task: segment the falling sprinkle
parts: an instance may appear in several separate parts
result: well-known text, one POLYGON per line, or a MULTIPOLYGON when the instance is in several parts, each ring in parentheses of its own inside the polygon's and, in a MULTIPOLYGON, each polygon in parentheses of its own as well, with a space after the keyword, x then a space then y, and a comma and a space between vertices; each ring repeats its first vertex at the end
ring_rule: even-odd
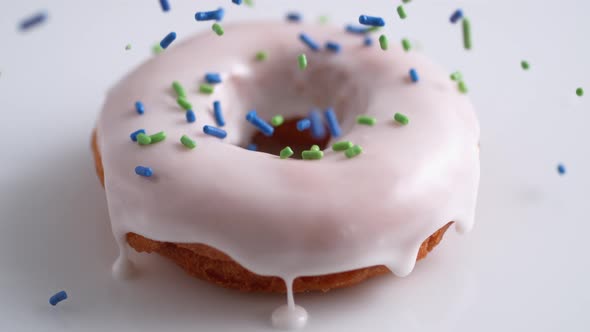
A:
POLYGON ((61 291, 57 293, 50 297, 49 302, 52 306, 54 306, 58 304, 58 303, 67 299, 68 297, 67 293, 65 291, 61 291))
POLYGON ((47 13, 45 12, 40 12, 33 15, 22 20, 19 25, 19 29, 22 31, 26 31, 41 24, 47 20, 47 13))
POLYGON ((381 49, 385 51, 386 50, 388 49, 388 40, 386 36, 385 35, 381 35, 379 38, 379 41, 381 49))
POLYGON ((141 166, 137 166, 135 169, 135 173, 143 177, 151 177, 153 174, 153 170, 149 167, 141 166))
POLYGON ((300 13, 296 12, 288 12, 286 16, 287 21, 292 22, 300 22, 302 19, 302 17, 300 13))
POLYGON ((223 19, 224 15, 224 11, 223 7, 213 11, 201 12, 197 12, 195 15, 195 20, 199 21, 203 21, 212 20, 220 21, 223 19))
POLYGON ((312 137, 316 139, 322 139, 327 136, 326 135, 326 129, 324 123, 323 123, 321 114, 319 110, 315 109, 310 112, 308 117, 311 123, 311 127, 312 137))
POLYGON ((564 175, 566 173, 566 169, 565 165, 564 165, 560 163, 559 165, 558 163, 557 170, 559 175, 564 175))
POLYGON ((345 28, 346 32, 354 34, 359 34, 363 35, 369 32, 369 28, 362 26, 357 26, 349 24, 345 28))
POLYGON ((190 149, 194 149, 196 146, 196 142, 190 138, 186 135, 183 135, 180 140, 180 141, 182 144, 184 146, 190 149))
POLYGON ((403 19, 407 18, 407 15, 403 6, 404 5, 399 5, 397 8, 397 12, 400 18, 403 19))
POLYGON ((252 0, 244 0, 244 2, 247 6, 252 7, 254 6, 254 1, 252 0))
POLYGON ((298 61, 299 69, 303 70, 307 68, 308 62, 307 64, 307 59, 305 54, 300 54, 298 57, 298 61))
POLYGON ((465 82, 463 81, 459 81, 458 84, 458 88, 461 93, 466 94, 468 91, 468 89, 465 82))
POLYGON ((458 22, 462 17, 463 19, 463 13, 461 9, 457 9, 450 17, 450 22, 454 24, 458 22))
POLYGON ((265 121, 261 118, 256 115, 255 111, 250 111, 246 116, 246 120, 256 127, 256 128, 266 136, 272 136, 274 132, 274 127, 270 124, 265 121))
POLYGON ((280 159, 286 159, 290 157, 294 154, 293 150, 288 146, 284 148, 280 151, 279 157, 280 155, 280 159))
POLYGON ((472 48, 471 31, 471 27, 470 22, 468 18, 464 18, 462 22, 463 38, 464 49, 469 50, 472 48))
POLYGON ((277 127, 283 124, 284 122, 284 117, 281 115, 276 115, 271 118, 271 124, 275 127, 277 127))
POLYGON ((354 145, 346 150, 345 153, 346 157, 350 159, 351 158, 353 158, 357 156, 363 152, 363 148, 358 145, 354 145))
POLYGON ((357 117, 357 124, 372 126, 376 124, 377 121, 375 117, 365 116, 367 115, 362 115, 357 117))
POLYGON ((460 81, 462 80, 462 76, 461 72, 457 71, 455 72, 454 72, 450 75, 450 79, 454 81, 460 81))
POLYGON ((372 46, 373 42, 372 38, 369 36, 367 36, 365 37, 363 42, 364 46, 368 46, 366 47, 372 46))
POLYGON ((296 123, 296 127, 298 131, 303 131, 310 128, 311 126, 311 121, 308 119, 301 119, 296 123))
POLYGON ((255 57, 257 61, 263 61, 267 60, 268 56, 267 52, 263 51, 260 51, 256 53, 255 57))
POLYGON ((528 63, 526 60, 522 60, 521 62, 521 66, 523 70, 528 70, 530 67, 529 61, 528 63))
POLYGON ((338 137, 342 134, 339 122, 333 109, 334 108, 329 108, 325 110, 324 114, 330 133, 332 137, 338 137))
POLYGON ((219 36, 222 36, 224 34, 224 30, 220 24, 216 23, 215 22, 212 26, 212 30, 219 36))
POLYGON ((132 46, 131 44, 127 44, 125 47, 125 50, 131 50, 132 46))
POLYGON ((166 12, 170 11, 170 5, 168 0, 160 0, 160 4, 162 9, 162 11, 166 12))
POLYGON ((364 15, 360 15, 358 20, 360 24, 375 27, 381 27, 385 26, 385 22, 383 18, 379 17, 364 15))
POLYGON ((176 39, 177 35, 175 32, 170 32, 169 34, 164 37, 160 43, 160 47, 163 49, 165 49, 176 39))
POLYGON ((409 122, 409 120, 407 116, 401 113, 395 113, 394 118, 395 121, 402 125, 407 125, 409 122))
POLYGON ((403 48, 406 52, 410 50, 411 49, 411 45, 410 41, 406 38, 402 39, 402 46, 403 48))
POLYGON ((329 19, 329 17, 325 15, 321 15, 323 16, 319 16, 318 20, 320 24, 324 24, 328 23, 329 19))
POLYGON ((232 0, 233 3, 237 5, 241 5, 242 4, 242 0, 232 0))
POLYGON ((584 89, 581 87, 580 87, 576 89, 576 95, 580 97, 582 97, 584 94, 584 89))

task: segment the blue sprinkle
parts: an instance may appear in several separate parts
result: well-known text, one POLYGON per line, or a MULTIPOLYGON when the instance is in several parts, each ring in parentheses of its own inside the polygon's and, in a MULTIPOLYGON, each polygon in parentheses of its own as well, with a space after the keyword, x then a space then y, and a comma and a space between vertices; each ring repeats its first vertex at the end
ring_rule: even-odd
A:
POLYGON ((367 47, 372 45, 373 43, 373 41, 371 37, 370 36, 366 36, 364 39, 364 42, 363 42, 366 47, 367 45, 367 47))
POLYGON ((175 32, 171 32, 166 36, 164 38, 160 43, 160 46, 164 49, 165 49, 175 40, 177 36, 175 32))
POLYGON ((309 119, 305 118, 298 121, 296 125, 298 131, 303 131, 311 127, 311 122, 309 119))
POLYGON ((289 12, 286 17, 287 20, 291 22, 300 22, 302 17, 301 18, 301 14, 296 12, 289 12))
POLYGON ((206 73, 205 77, 205 81, 210 84, 212 84, 221 83, 222 81, 221 75, 218 73, 206 73))
POLYGON ((564 165, 560 163, 559 165, 558 163, 557 170, 560 175, 564 175, 566 173, 566 169, 564 165))
POLYGON ((314 110, 309 113, 309 119, 311 122, 311 127, 312 137, 317 139, 321 139, 325 137, 326 135, 326 129, 323 123, 321 115, 319 111, 318 110, 314 110))
POLYGON ((140 129, 130 134, 130 137, 133 142, 136 142, 137 140, 137 135, 139 135, 141 133, 145 134, 147 132, 143 129, 140 129))
POLYGON ((193 110, 187 110, 185 115, 188 123, 192 123, 196 121, 196 116, 193 110))
POLYGON ((54 306, 58 304, 60 302, 67 299, 68 297, 67 293, 65 291, 61 291, 57 293, 50 297, 49 302, 52 306, 54 306))
POLYGON ((326 120, 327 121, 329 130, 332 137, 337 137, 341 136, 341 129, 335 113, 333 109, 334 108, 328 108, 324 113, 326 120))
POLYGON ((409 74, 412 81, 413 82, 415 83, 419 81, 419 78, 418 74, 416 70, 412 68, 411 70, 410 68, 409 74))
POLYGON ((457 9, 451 16, 450 18, 450 22, 454 24, 458 22, 462 17, 463 19, 463 13, 461 9, 457 9))
POLYGON ((226 131, 223 130, 212 126, 206 125, 203 128, 203 132, 208 135, 216 137, 222 139, 226 137, 227 135, 226 131))
POLYGON ((258 147, 256 144, 252 143, 251 143, 245 148, 248 150, 253 151, 257 151, 258 147))
POLYGON ((195 15, 195 20, 200 21, 213 20, 220 21, 222 20, 224 16, 224 12, 223 8, 219 8, 218 10, 205 12, 197 12, 195 15))
POLYGON ((215 120, 217 124, 217 126, 222 127, 225 125, 225 121, 222 112, 220 101, 215 101, 213 102, 214 114, 215 120))
POLYGON ((327 49, 335 53, 339 53, 341 49, 341 48, 340 44, 336 43, 337 42, 328 41, 325 46, 326 48, 327 49))
POLYGON ((21 31, 25 31, 31 28, 44 22, 47 18, 47 13, 45 12, 39 12, 39 13, 24 19, 20 22, 19 27, 21 31))
POLYGON ((242 4, 242 0, 232 0, 233 3, 237 5, 241 5, 242 4))
POLYGON ((141 101, 137 101, 135 104, 135 108, 137 113, 141 115, 143 115, 145 113, 145 109, 143 103, 141 101))
POLYGON ((359 23, 365 25, 372 26, 381 27, 385 26, 385 21, 380 17, 370 16, 364 15, 360 15, 359 18, 359 23))
POLYGON ((301 33, 299 37, 302 42, 308 46, 311 50, 315 51, 319 51, 320 49, 319 45, 306 34, 305 33, 301 33))
POLYGON ((352 33, 355 34, 365 34, 369 32, 369 28, 361 26, 357 26, 349 24, 345 28, 346 32, 352 33))
POLYGON ((166 12, 170 11, 170 5, 168 0, 160 0, 161 7, 164 12, 166 12))
POLYGON ((248 121, 256 127, 260 131, 266 136, 272 136, 274 133, 274 128, 273 126, 256 115, 256 110, 251 110, 253 111, 248 112, 246 116, 246 120, 248 121))
POLYGON ((135 169, 135 173, 138 175, 145 177, 150 177, 153 175, 153 171, 150 167, 138 166, 135 169))

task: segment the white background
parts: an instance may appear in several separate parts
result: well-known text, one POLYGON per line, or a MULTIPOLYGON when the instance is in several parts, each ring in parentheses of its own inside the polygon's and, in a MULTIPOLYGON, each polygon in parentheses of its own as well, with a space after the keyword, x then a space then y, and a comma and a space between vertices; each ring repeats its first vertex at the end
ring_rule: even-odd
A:
POLYGON ((272 310, 286 300, 280 295, 243 294, 218 288, 191 278, 171 263, 154 255, 133 255, 143 273, 140 279, 130 282, 112 281, 109 270, 117 252, 110 230, 104 193, 96 178, 89 148, 90 134, 108 88, 126 72, 150 56, 150 47, 173 29, 181 39, 211 26, 194 22, 194 11, 226 6, 226 21, 282 18, 287 9, 300 9, 308 21, 316 22, 319 15, 328 14, 333 24, 355 22, 359 14, 381 14, 387 19, 390 41, 409 36, 420 49, 450 70, 463 71, 481 122, 482 179, 476 226, 472 233, 461 237, 450 231, 441 245, 406 278, 381 277, 350 289, 296 297, 311 315, 307 331, 588 331, 590 324, 590 264, 588 260, 590 168, 590 38, 590 2, 530 0, 494 1, 415 0, 405 7, 409 17, 401 23, 395 12, 396 0, 331 1, 257 0, 256 8, 237 7, 229 1, 172 1, 172 12, 163 14, 156 0, 64 1, 4 1, 0 10, 0 316, 0 331, 271 331, 268 319, 272 310), (450 13, 460 5, 472 21, 475 48, 469 53, 462 50, 460 26, 447 23, 450 13), (20 19, 43 8, 49 12, 49 22, 25 34, 15 29, 20 19), (48 297, 64 288, 71 298, 55 307, 48 306, 48 297), (522 71, 519 64, 524 57, 532 63, 530 72, 522 71), (586 86, 587 96, 579 99, 574 92, 577 86, 586 86), (559 176, 555 168, 562 161, 568 168, 566 176, 559 176), (129 42, 133 49, 124 51, 129 42))

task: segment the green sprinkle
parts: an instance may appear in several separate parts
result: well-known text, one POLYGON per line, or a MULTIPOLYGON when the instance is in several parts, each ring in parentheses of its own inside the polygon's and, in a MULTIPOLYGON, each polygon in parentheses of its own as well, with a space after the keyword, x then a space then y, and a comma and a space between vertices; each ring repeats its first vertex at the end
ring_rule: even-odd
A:
POLYGON ((369 34, 370 33, 376 32, 381 30, 381 27, 376 26, 372 26, 370 27, 366 30, 369 34))
POLYGON ((318 20, 320 24, 324 24, 328 23, 329 19, 329 17, 325 15, 323 15, 319 17, 318 20))
POLYGON ((147 135, 143 133, 139 133, 136 138, 139 145, 147 145, 151 144, 151 140, 150 136, 147 135))
POLYGON ((175 81, 172 83, 172 87, 176 93, 178 98, 179 97, 186 98, 186 93, 184 88, 178 81, 175 81))
POLYGON ((462 80, 462 76, 461 72, 457 71, 455 72, 450 75, 450 79, 454 81, 460 81, 462 80))
POLYGON ((163 48, 159 45, 161 44, 157 43, 152 47, 152 52, 155 56, 156 55, 160 54, 163 50, 163 48))
POLYGON ((403 3, 407 3, 411 2, 411 0, 402 0, 403 3))
POLYGON ((468 91, 468 89, 464 81, 459 81, 458 84, 458 88, 461 93, 466 94, 468 91))
POLYGON ((252 0, 244 0, 244 2, 247 6, 252 7, 254 6, 254 1, 252 0))
POLYGON ((185 97, 180 96, 177 98, 177 102, 179 106, 185 110, 192 110, 192 105, 191 103, 187 101, 185 97))
POLYGON ((199 85, 199 90, 201 93, 208 94, 212 94, 214 91, 214 86, 209 84, 204 84, 206 83, 199 85))
POLYGON ((286 159, 290 157, 294 154, 293 150, 288 146, 286 147, 280 151, 280 159, 286 159))
POLYGON ((584 89, 580 87, 576 89, 576 95, 580 97, 582 97, 584 94, 584 89))
POLYGON ((376 124, 376 118, 362 115, 357 117, 357 123, 359 124, 372 126, 376 124))
POLYGON ((302 159, 307 160, 318 160, 323 158, 323 152, 321 151, 310 150, 306 150, 302 152, 302 159))
POLYGON ((307 59, 305 54, 300 54, 298 57, 298 64, 300 69, 303 70, 307 68, 307 59))
POLYGON ((284 122, 284 117, 281 115, 277 115, 271 118, 271 124, 275 127, 277 127, 283 124, 284 122))
POLYGON ((468 18, 464 17, 462 21, 463 34, 463 38, 464 48, 469 51, 472 47, 471 33, 470 22, 468 18))
POLYGON ((382 34, 379 38, 379 41, 381 49, 385 51, 386 50, 388 49, 388 40, 386 36, 382 34))
POLYGON ((528 70, 530 68, 530 64, 525 60, 522 60, 521 62, 521 66, 523 70, 528 70))
POLYGON ((409 120, 407 116, 403 114, 399 113, 395 113, 394 118, 394 120, 402 125, 407 125, 409 122, 409 120))
POLYGON ((348 158, 352 158, 357 156, 363 152, 363 148, 358 145, 354 145, 346 150, 345 153, 346 157, 348 158))
POLYGON ((219 36, 222 36, 224 34, 224 30, 220 24, 216 23, 215 22, 212 26, 212 30, 219 36))
POLYGON ((402 44, 403 48, 406 52, 410 50, 411 48, 411 44, 409 40, 405 38, 403 39, 402 40, 402 44))
POLYGON ((165 132, 162 131, 155 134, 151 135, 150 134, 151 144, 152 144, 160 142, 164 140, 165 140, 166 136, 165 132))
POLYGON ((313 146, 309 149, 312 151, 320 151, 320 149, 318 145, 311 145, 313 146))
POLYGON ((404 5, 399 5, 397 8, 397 12, 399 16, 401 19, 405 19, 407 16, 407 15, 403 6, 404 5))
POLYGON ((260 51, 256 53, 255 57, 257 61, 263 61, 267 60, 268 56, 267 52, 263 51, 260 51))
POLYGON ((353 146, 352 142, 348 141, 341 141, 333 144, 332 147, 333 151, 344 151, 352 147, 353 146))
POLYGON ((125 50, 131 50, 132 46, 131 44, 127 44, 125 47, 125 50))
POLYGON ((194 149, 196 146, 196 142, 188 137, 187 135, 183 135, 180 139, 180 142, 186 147, 190 149, 194 149))

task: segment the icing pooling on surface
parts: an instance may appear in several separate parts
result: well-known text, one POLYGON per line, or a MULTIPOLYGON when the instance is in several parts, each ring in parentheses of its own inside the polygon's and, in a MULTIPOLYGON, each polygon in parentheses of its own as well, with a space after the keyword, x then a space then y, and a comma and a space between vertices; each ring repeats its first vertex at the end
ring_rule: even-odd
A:
MULTIPOLYGON (((459 93, 447 73, 418 54, 392 46, 386 53, 377 47, 363 47, 363 38, 335 28, 277 23, 227 25, 223 38, 208 33, 175 45, 124 78, 109 94, 97 126, 105 179, 105 187, 113 231, 120 247, 120 256, 112 272, 123 275, 129 271, 125 233, 133 232, 154 240, 181 243, 202 243, 221 250, 246 268, 258 274, 277 276, 289 282, 299 276, 320 275, 385 264, 395 275, 404 276, 412 272, 421 242, 451 220, 458 231, 472 229, 479 176, 479 127, 471 104, 466 96, 459 93), (305 115, 312 106, 334 106, 344 135, 331 141, 348 140, 363 147, 363 154, 350 160, 340 153, 327 150, 321 161, 281 160, 278 156, 244 150, 255 129, 245 119, 246 112, 256 107, 259 116, 267 120, 278 113, 286 117, 305 115), (202 134, 202 126, 215 124, 212 108, 213 99, 223 103, 228 137, 222 140, 202 134), (321 44, 330 39, 342 44, 341 54, 310 52, 297 38, 303 30, 321 44), (176 79, 183 84, 197 117, 196 123, 187 123, 170 86, 176 79), (150 134, 165 130, 168 139, 155 145, 139 146, 129 140, 129 133, 143 127, 150 134), (216 86, 213 95, 198 94, 198 85, 204 72, 222 72, 224 82, 216 86), (378 118, 374 127, 355 125, 355 118, 361 114, 378 118), (134 175, 136 165, 148 165, 155 173, 150 179, 134 175), (178 140, 185 134, 198 142, 194 150, 185 149, 178 140), (297 67, 297 55, 307 51, 309 67, 303 72, 297 67), (392 118, 397 111, 411 119, 407 126, 399 126, 392 118), (408 77, 408 68, 416 68, 421 74, 420 82, 414 85, 408 77), (141 117, 132 108, 136 100, 143 100, 146 111, 141 117), (267 61, 257 62, 253 56, 262 49, 270 55, 267 61), (242 42, 256 37, 257 43, 242 42)), ((272 317, 297 317, 278 310, 272 317)), ((287 309, 296 310, 294 302, 287 309)))

